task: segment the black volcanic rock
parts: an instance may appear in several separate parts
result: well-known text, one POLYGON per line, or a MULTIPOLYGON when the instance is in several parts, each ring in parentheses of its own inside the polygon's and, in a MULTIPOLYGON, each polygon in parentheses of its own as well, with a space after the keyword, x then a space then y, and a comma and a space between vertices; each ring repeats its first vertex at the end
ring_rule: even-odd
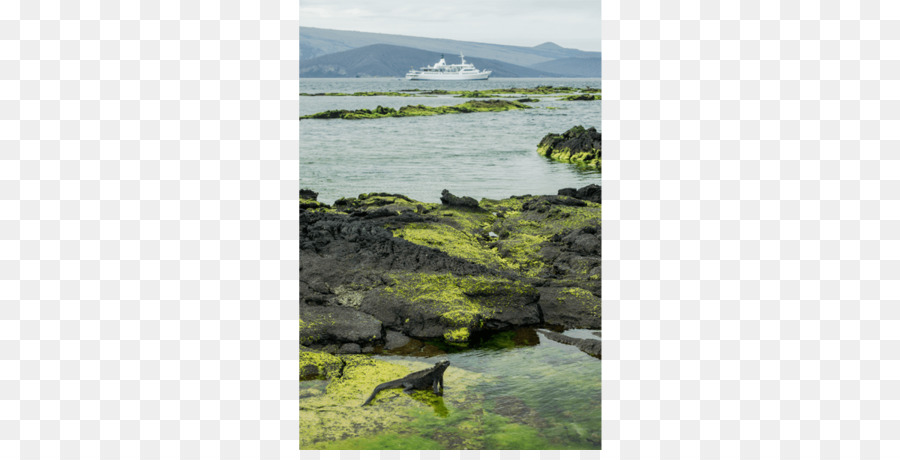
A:
POLYGON ((299 197, 302 199, 309 200, 313 200, 313 201, 317 200, 318 194, 319 193, 306 189, 301 189, 299 193, 299 197))
POLYGON ((580 189, 568 188, 561 189, 558 191, 558 195, 569 196, 583 200, 590 201, 597 203, 602 203, 602 189, 600 185, 591 184, 580 189))
POLYGON ((476 200, 443 192, 442 204, 421 203, 402 195, 381 193, 364 194, 352 199, 341 199, 328 209, 300 209, 299 275, 301 338, 303 345, 330 352, 395 348, 407 337, 419 340, 441 339, 462 346, 480 336, 498 331, 538 325, 600 328, 600 206, 583 198, 593 198, 595 189, 586 187, 559 195, 513 197, 503 200, 476 200))
POLYGON ((593 127, 586 129, 581 126, 575 126, 562 134, 551 133, 542 138, 537 147, 540 155, 560 161, 576 163, 592 168, 601 169, 602 135, 593 127))
POLYGON ((442 204, 449 206, 468 208, 476 209, 480 209, 478 201, 473 198, 465 196, 459 198, 448 191, 445 188, 442 192, 440 200, 442 204))
POLYGON ((300 309, 300 320, 309 327, 301 328, 299 339, 302 346, 312 343, 339 343, 368 344, 383 339, 383 331, 381 322, 370 315, 355 310, 351 308, 335 307, 307 306, 300 309))

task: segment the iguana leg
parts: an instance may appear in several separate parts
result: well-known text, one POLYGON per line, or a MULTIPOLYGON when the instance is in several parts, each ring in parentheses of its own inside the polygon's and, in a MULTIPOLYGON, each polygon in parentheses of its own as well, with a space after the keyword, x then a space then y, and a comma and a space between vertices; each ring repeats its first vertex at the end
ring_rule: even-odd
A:
POLYGON ((413 385, 406 383, 402 386, 404 386, 404 393, 411 394, 413 390, 413 385))

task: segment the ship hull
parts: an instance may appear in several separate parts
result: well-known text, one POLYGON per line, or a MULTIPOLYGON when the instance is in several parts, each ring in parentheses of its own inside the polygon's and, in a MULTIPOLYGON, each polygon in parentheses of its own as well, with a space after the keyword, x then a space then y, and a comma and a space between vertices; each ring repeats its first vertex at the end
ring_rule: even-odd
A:
POLYGON ((412 80, 426 80, 449 81, 476 80, 487 80, 492 72, 490 70, 485 72, 481 72, 468 74, 448 73, 425 73, 407 74, 405 79, 412 80))

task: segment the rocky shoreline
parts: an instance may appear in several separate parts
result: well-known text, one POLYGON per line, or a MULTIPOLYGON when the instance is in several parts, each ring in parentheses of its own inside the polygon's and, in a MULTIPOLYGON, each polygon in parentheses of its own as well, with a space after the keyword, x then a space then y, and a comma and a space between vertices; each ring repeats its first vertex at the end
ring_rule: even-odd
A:
MULTIPOLYGON (((555 195, 511 197, 503 200, 474 199, 443 192, 440 204, 420 202, 401 195, 381 193, 364 194, 352 199, 341 199, 330 205, 317 201, 317 193, 306 190, 300 192, 300 314, 301 378, 321 378, 341 371, 343 360, 334 354, 376 353, 427 342, 452 347, 471 347, 495 333, 530 326, 562 330, 568 328, 601 329, 601 187, 594 185, 578 189, 562 189, 555 195)), ((589 354, 599 357, 599 345, 571 342, 589 354)))

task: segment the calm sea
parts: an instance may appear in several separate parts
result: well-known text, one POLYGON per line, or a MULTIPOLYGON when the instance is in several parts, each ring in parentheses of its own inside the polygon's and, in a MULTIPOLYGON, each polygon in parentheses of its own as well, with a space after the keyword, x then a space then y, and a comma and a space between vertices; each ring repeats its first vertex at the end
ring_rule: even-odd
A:
MULTIPOLYGON (((449 189, 453 194, 484 198, 503 198, 513 195, 554 193, 562 187, 577 187, 600 182, 600 173, 541 158, 536 152, 536 144, 549 132, 560 133, 576 125, 600 129, 602 101, 561 101, 556 98, 542 98, 531 110, 365 120, 300 120, 300 187, 318 191, 320 201, 331 203, 338 198, 373 192, 400 193, 421 201, 438 202, 442 189, 449 189)), ((429 82, 390 78, 352 78, 348 79, 300 79, 300 92, 307 93, 378 91, 397 91, 403 89, 423 89, 470 90, 494 88, 531 87, 543 85, 600 88, 601 79, 495 79, 465 82, 429 82)), ((469 99, 448 96, 426 97, 300 97, 300 116, 333 109, 373 109, 379 106, 398 108, 404 105, 456 105, 469 99)))

